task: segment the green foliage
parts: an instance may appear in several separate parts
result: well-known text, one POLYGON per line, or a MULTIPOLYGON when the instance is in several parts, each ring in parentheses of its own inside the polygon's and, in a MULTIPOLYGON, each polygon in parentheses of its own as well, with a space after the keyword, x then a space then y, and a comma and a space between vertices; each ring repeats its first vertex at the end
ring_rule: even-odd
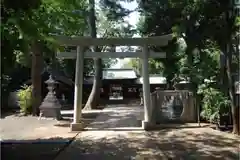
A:
POLYGON ((26 86, 26 85, 21 88, 23 89, 18 90, 17 95, 19 101, 20 111, 22 113, 25 115, 30 114, 32 110, 32 105, 33 101, 32 96, 32 86, 26 86))
POLYGON ((98 35, 101 37, 107 38, 108 37, 132 37, 135 32, 132 25, 131 25, 123 19, 109 19, 107 16, 107 11, 103 9, 105 8, 100 7, 97 11, 96 9, 97 18, 97 25, 98 35))
POLYGON ((240 16, 238 16, 237 18, 236 16, 235 22, 235 26, 239 27, 240 25, 240 16))
POLYGON ((131 59, 123 64, 122 68, 126 68, 127 69, 131 68, 135 70, 140 76, 141 74, 140 75, 141 71, 141 66, 140 59, 136 58, 131 58, 131 59))
MULTIPOLYGON (((149 74, 162 74, 163 72, 164 67, 162 63, 160 61, 156 61, 155 59, 150 58, 148 62, 149 62, 149 74)), ((123 64, 122 68, 133 68, 140 76, 142 72, 142 68, 141 61, 139 58, 131 58, 129 61, 124 64, 123 64)))
MULTIPOLYGON (((225 1, 209 0, 210 1, 194 0, 189 1, 181 0, 158 0, 152 1, 144 0, 140 0, 139 3, 140 10, 142 15, 138 24, 138 30, 142 36, 158 36, 169 33, 173 33, 178 39, 178 46, 174 45, 174 43, 170 43, 168 47, 165 48, 167 52, 167 56, 166 60, 162 60, 164 75, 170 80, 172 73, 176 73, 180 77, 188 80, 193 84, 191 88, 195 95, 197 93, 203 96, 202 105, 203 103, 203 111, 201 115, 210 121, 217 122, 219 119, 219 114, 222 113, 229 112, 229 99, 223 94, 223 90, 222 82, 224 73, 223 72, 223 68, 220 63, 220 56, 226 55, 226 45, 231 41, 231 37, 237 37, 239 34, 239 28, 237 29, 239 22, 239 17, 234 17, 228 18, 230 0, 225 1), (203 82, 206 78, 217 83, 209 85, 203 82)), ((236 72, 239 59, 234 54, 231 66, 232 72, 236 72)), ((233 49, 238 55, 239 50, 233 49)), ((159 63, 159 60, 155 60, 155 63, 159 63)), ((232 45, 237 47, 237 43, 232 45)), ((159 48, 155 48, 156 50, 160 50, 159 48)))
POLYGON ((106 11, 106 15, 109 20, 116 20, 123 19, 124 17, 129 15, 132 11, 123 7, 121 3, 122 2, 131 2, 134 0, 114 0, 116 1, 108 0, 100 0, 100 5, 102 9, 106 11))
POLYGON ((186 45, 186 49, 181 51, 178 47, 174 49, 174 44, 170 44, 169 47, 173 49, 170 53, 169 51, 167 55, 171 55, 171 58, 167 57, 166 62, 162 61, 164 65, 164 69, 165 75, 171 77, 172 72, 178 73, 179 70, 180 77, 188 77, 195 86, 200 85, 205 78, 214 78, 218 77, 219 71, 219 61, 220 49, 224 48, 229 41, 230 35, 236 35, 236 28, 230 26, 234 19, 237 26, 239 20, 236 16, 229 19, 226 19, 229 8, 228 8, 230 1, 220 1, 212 0, 208 1, 196 0, 192 1, 176 0, 162 0, 148 1, 142 0, 138 1, 142 16, 138 24, 138 31, 144 36, 159 36, 163 34, 172 33, 179 39, 182 38, 186 45))
MULTIPOLYGON (((30 55, 30 48, 31 44, 35 41, 40 41, 46 46, 51 48, 54 52, 57 46, 55 40, 51 37, 55 34, 68 35, 82 35, 85 29, 85 19, 84 15, 78 12, 84 12, 86 8, 86 4, 85 1, 71 0, 72 1, 59 0, 55 1, 51 0, 41 0, 36 7, 35 3, 31 4, 26 4, 27 9, 19 9, 14 3, 10 5, 5 0, 3 3, 3 9, 1 30, 2 40, 4 44, 2 48, 2 51, 6 57, 5 59, 11 61, 9 60, 13 59, 12 63, 15 63, 13 57, 17 55, 17 62, 22 64, 25 66, 28 64, 30 55), (28 5, 33 5, 32 7, 28 5), (16 50, 18 54, 16 54, 16 50)), ((23 6, 19 4, 20 6, 24 8, 23 6)))
POLYGON ((59 61, 55 57, 56 48, 59 47, 55 40, 52 37, 52 35, 60 34, 63 35, 82 35, 86 29, 85 21, 85 17, 84 13, 87 7, 85 1, 73 0, 69 1, 63 0, 35 0, 31 3, 25 3, 25 1, 22 3, 9 3, 6 1, 2 1, 2 22, 1 26, 2 44, 1 48, 2 66, 2 76, 9 76, 10 73, 16 70, 19 63, 23 66, 31 68, 31 47, 32 43, 36 41, 40 41, 41 46, 40 47, 41 52, 43 55, 43 59, 49 61, 46 65, 51 65, 51 67, 61 70, 61 67, 58 68, 58 64, 64 66, 69 73, 75 72, 75 65, 71 64, 75 62, 68 63, 68 61, 59 61))
POLYGON ((230 101, 229 100, 227 97, 225 97, 223 93, 217 89, 216 89, 212 87, 208 85, 210 84, 204 84, 200 86, 199 85, 198 94, 199 94, 203 95, 202 104, 203 109, 200 115, 207 120, 213 123, 218 123, 220 118, 220 116, 221 114, 225 114, 229 112, 230 101))
MULTIPOLYGON (((136 31, 132 28, 134 27, 122 18, 126 16, 131 12, 129 10, 122 7, 121 1, 126 1, 124 0, 113 1, 105 0, 100 0, 96 8, 96 17, 97 33, 100 37, 104 38, 113 37, 132 37, 136 31)), ((112 59, 108 58, 109 59, 103 59, 103 68, 108 68, 115 64, 116 64, 117 60, 112 59)), ((102 52, 109 51, 114 51, 116 50, 116 46, 104 46, 100 48, 102 52)), ((90 65, 91 67, 94 65, 90 65)), ((124 48, 123 46, 122 49, 124 48)), ((128 47, 127 50, 129 49, 128 47)))
POLYGON ((24 53, 18 50, 14 50, 14 54, 16 57, 16 62, 22 65, 23 66, 27 67, 31 66, 31 56, 27 55, 29 54, 24 54, 24 53))
POLYGON ((193 62, 189 63, 188 58, 189 58, 187 54, 183 54, 180 59, 178 63, 178 65, 180 68, 180 73, 181 77, 192 77, 192 81, 197 84, 202 84, 205 78, 206 79, 216 80, 219 76, 220 72, 220 62, 219 64, 220 56, 220 51, 217 46, 211 41, 207 41, 202 49, 196 48, 193 50, 192 57, 192 61, 193 62))
POLYGON ((149 62, 149 73, 152 74, 163 74, 164 70, 164 65, 161 61, 156 59, 150 58, 148 62, 149 62))

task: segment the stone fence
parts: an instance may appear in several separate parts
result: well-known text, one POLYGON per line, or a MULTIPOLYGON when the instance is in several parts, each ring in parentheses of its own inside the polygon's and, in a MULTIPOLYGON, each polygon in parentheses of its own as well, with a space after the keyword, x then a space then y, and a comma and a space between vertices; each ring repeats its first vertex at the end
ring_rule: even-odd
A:
POLYGON ((160 124, 168 122, 173 121, 177 123, 185 123, 196 122, 197 120, 197 109, 195 103, 195 99, 190 91, 186 90, 156 90, 155 92, 151 93, 151 104, 150 111, 151 109, 150 116, 150 120, 152 124, 160 124), (180 102, 175 102, 178 100, 180 102))

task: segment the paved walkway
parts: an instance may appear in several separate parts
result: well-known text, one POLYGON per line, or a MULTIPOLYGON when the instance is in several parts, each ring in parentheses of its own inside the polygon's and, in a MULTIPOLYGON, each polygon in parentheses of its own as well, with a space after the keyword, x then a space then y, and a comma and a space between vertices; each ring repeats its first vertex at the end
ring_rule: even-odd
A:
POLYGON ((130 107, 122 106, 111 106, 104 109, 94 122, 87 127, 88 130, 80 133, 72 143, 63 151, 59 154, 56 160, 79 160, 77 159, 86 160, 124 160, 122 159, 131 160, 166 160, 170 159, 183 160, 213 160, 215 159, 238 160, 240 151, 239 146, 240 142, 239 137, 226 133, 225 133, 208 128, 197 128, 192 126, 188 128, 174 129, 164 129, 160 131, 156 131, 146 132, 141 129, 141 120, 143 117, 143 108, 138 106, 128 106, 130 107))
MULTIPOLYGON (((39 119, 38 117, 30 116, 20 116, 17 114, 12 114, 0 119, 0 128, 1 140, 8 141, 20 141, 42 139, 54 138, 58 137, 65 138, 70 138, 74 137, 77 133, 72 133, 69 128, 73 117, 73 110, 66 110, 61 112, 62 115, 64 119, 65 120, 59 121, 49 118, 43 118, 39 119)), ((91 110, 89 111, 83 111, 83 120, 85 124, 91 123, 102 111, 103 110, 91 110)))
MULTIPOLYGON (((39 160, 53 160, 60 151, 73 140, 76 135, 78 135, 78 132, 70 132, 70 124, 72 120, 73 115, 73 111, 62 111, 62 113, 64 120, 59 122, 55 120, 48 118, 47 119, 43 118, 39 121, 38 117, 28 116, 21 117, 16 113, 6 113, 1 115, 0 124, 1 152, 1 160, 17 160, 21 159, 26 160, 30 159, 39 160)), ((94 121, 97 116, 102 112, 98 110, 92 110, 90 111, 83 111, 83 120, 86 125, 94 121)))

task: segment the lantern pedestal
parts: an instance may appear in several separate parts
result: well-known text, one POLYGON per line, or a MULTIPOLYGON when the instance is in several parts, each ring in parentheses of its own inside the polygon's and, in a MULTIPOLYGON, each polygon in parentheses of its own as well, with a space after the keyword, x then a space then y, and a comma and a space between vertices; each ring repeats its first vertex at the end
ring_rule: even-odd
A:
POLYGON ((57 119, 58 120, 62 119, 61 114, 61 109, 62 107, 59 101, 56 96, 55 91, 57 82, 53 79, 51 75, 50 75, 48 80, 45 82, 48 86, 49 93, 48 91, 48 93, 44 99, 44 100, 39 108, 40 108, 40 117, 44 117, 57 119))

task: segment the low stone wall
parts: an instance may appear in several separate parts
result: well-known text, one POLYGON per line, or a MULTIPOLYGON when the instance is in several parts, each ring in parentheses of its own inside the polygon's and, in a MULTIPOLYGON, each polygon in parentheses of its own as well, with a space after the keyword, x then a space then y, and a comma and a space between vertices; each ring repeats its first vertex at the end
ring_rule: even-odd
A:
MULTIPOLYGON (((196 122, 197 120, 197 111, 195 103, 195 99, 190 91, 186 90, 157 90, 151 94, 151 108, 150 106, 151 112, 150 111, 151 122, 154 124, 158 124, 165 123, 164 115, 163 111, 164 107, 163 108, 164 104, 163 103, 165 102, 167 98, 171 98, 170 99, 177 96, 180 97, 182 105, 182 110, 180 115, 177 118, 176 117, 174 122, 178 123, 185 123, 196 122)), ((166 108, 169 106, 165 107, 166 108)))

